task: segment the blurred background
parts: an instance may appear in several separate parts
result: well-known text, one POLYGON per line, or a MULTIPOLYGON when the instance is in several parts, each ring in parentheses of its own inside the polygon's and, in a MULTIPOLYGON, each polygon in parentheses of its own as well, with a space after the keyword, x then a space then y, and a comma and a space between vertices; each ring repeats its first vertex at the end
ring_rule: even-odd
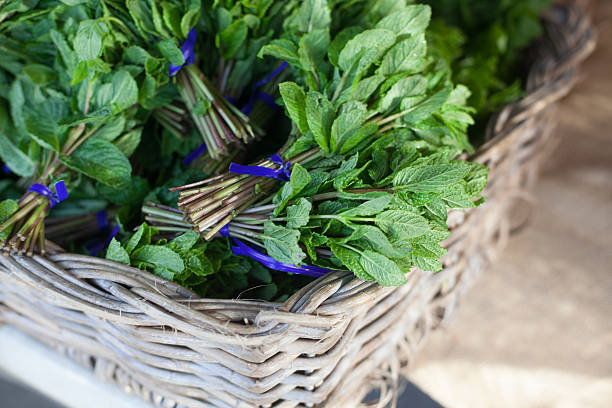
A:
MULTIPOLYGON (((518 234, 512 237, 505 251, 480 279, 463 302, 450 326, 442 328, 432 334, 414 363, 409 385, 399 404, 400 408, 446 407, 451 408, 570 408, 612 408, 612 0, 591 1, 591 11, 599 32, 598 48, 582 68, 582 80, 560 107, 557 133, 559 147, 545 168, 533 194, 537 202, 530 223, 518 234)), ((12 376, 51 392, 53 397, 73 407, 111 406, 100 402, 99 392, 113 393, 113 389, 100 388, 93 377, 69 362, 45 355, 45 350, 3 327, 0 331, 0 406, 15 408, 50 408, 59 406, 8 377, 12 376), (61 398, 71 393, 72 401, 61 398)), ((142 405, 135 398, 114 402, 113 406, 137 407, 142 405)))
POLYGON ((598 47, 581 69, 582 79, 559 109, 556 135, 560 145, 543 170, 533 194, 537 203, 530 223, 518 234, 513 236, 497 261, 487 270, 465 298, 450 326, 433 333, 414 363, 411 381, 444 407, 455 408, 506 407, 511 408, 612 407, 612 0, 591 1, 591 11, 598 30, 598 47))

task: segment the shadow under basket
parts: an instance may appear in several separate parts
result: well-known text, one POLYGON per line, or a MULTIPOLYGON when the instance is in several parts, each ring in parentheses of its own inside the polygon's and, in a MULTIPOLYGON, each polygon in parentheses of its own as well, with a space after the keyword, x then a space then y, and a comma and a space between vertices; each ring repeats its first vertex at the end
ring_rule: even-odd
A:
POLYGON ((284 407, 380 407, 394 405, 399 392, 398 381, 429 332, 447 320, 470 285, 503 246, 514 226, 510 216, 513 204, 529 199, 526 192, 536 178, 539 165, 556 145, 551 133, 556 105, 577 81, 577 67, 594 48, 595 38, 590 22, 580 9, 570 5, 556 5, 544 17, 545 28, 527 82, 526 97, 503 108, 489 123, 486 143, 470 158, 491 167, 490 181, 484 193, 488 200, 482 207, 468 211, 448 215, 452 234, 446 243, 445 269, 437 274, 415 270, 408 275, 408 284, 392 289, 359 280, 349 273, 333 272, 304 287, 283 304, 235 300, 199 299, 186 289, 140 270, 102 259, 56 251, 45 257, 0 256, 0 322, 15 326, 91 368, 102 381, 112 382, 158 407, 284 407), (378 388, 376 401, 363 402, 365 395, 378 388))

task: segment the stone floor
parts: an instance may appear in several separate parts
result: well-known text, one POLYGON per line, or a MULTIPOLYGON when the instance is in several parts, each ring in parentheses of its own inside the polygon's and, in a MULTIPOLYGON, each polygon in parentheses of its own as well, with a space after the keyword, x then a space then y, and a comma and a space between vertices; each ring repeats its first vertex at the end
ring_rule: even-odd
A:
POLYGON ((509 245, 490 270, 485 273, 463 302, 452 325, 433 334, 415 364, 412 381, 448 408, 509 407, 612 407, 612 28, 612 1, 600 1, 595 6, 594 17, 599 29, 599 46, 582 71, 582 81, 561 106, 557 134, 562 144, 547 164, 534 194, 539 203, 532 224, 510 240, 509 245))

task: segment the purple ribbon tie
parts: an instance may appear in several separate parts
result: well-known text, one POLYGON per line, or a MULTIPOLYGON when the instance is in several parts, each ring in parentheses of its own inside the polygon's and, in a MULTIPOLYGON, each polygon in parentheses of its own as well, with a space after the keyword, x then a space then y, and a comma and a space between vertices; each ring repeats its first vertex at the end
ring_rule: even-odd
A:
POLYGON ((288 67, 289 64, 287 62, 283 62, 279 67, 266 77, 254 84, 252 88, 252 92, 248 102, 241 110, 244 114, 249 115, 253 109, 256 98, 257 99, 261 100, 269 106, 278 111, 279 107, 275 102, 275 98, 268 94, 262 91, 257 91, 257 87, 258 88, 266 84, 288 67))
MULTIPOLYGON (((232 252, 238 256, 249 256, 254 260, 273 270, 305 275, 316 277, 320 277, 333 271, 329 269, 316 266, 306 265, 300 266, 279 262, 273 258, 258 251, 239 240, 231 236, 232 241, 235 245, 232 246, 232 252)), ((219 234, 223 237, 230 237, 229 227, 229 222, 219 230, 219 234)))
POLYGON ((105 210, 102 210, 96 213, 96 217, 99 229, 102 231, 108 228, 109 225, 108 220, 107 214, 105 210))
POLYGON ((175 76, 179 71, 182 67, 187 66, 195 62, 195 54, 194 50, 197 38, 197 33, 193 27, 189 32, 186 40, 181 46, 181 50, 185 61, 183 65, 176 65, 170 64, 169 73, 170 76, 175 76))
POLYGON ((207 151, 207 147, 205 143, 203 143, 195 149, 184 158, 183 163, 184 167, 189 165, 201 155, 207 151))
POLYGON ((28 190, 36 193, 50 200, 50 208, 52 208, 57 204, 65 200, 68 196, 68 192, 65 186, 64 180, 60 180, 54 184, 55 193, 48 187, 38 183, 34 183, 28 190))
POLYGON ((279 154, 275 154, 269 157, 269 160, 281 166, 279 169, 275 170, 274 169, 260 166, 249 166, 232 163, 230 164, 229 171, 233 173, 251 175, 260 177, 273 178, 285 182, 290 180, 291 172, 291 162, 285 162, 279 154))
POLYGON ((105 249, 106 249, 112 240, 117 234, 119 230, 119 225, 115 225, 110 231, 109 226, 108 218, 107 214, 105 210, 102 210, 98 212, 97 211, 96 216, 98 226, 101 232, 109 230, 109 233, 106 240, 96 239, 86 244, 85 247, 92 256, 96 256, 105 249))
POLYGON ((228 237, 230 236, 229 227, 229 223, 228 223, 222 227, 219 231, 219 234, 223 237, 228 237))
POLYGON ((243 255, 248 256, 267 267, 270 269, 285 272, 306 275, 314 277, 320 277, 333 271, 329 269, 316 266, 307 265, 299 266, 276 261, 275 259, 256 250, 235 238, 231 238, 236 246, 232 246, 232 250, 235 255, 243 255))

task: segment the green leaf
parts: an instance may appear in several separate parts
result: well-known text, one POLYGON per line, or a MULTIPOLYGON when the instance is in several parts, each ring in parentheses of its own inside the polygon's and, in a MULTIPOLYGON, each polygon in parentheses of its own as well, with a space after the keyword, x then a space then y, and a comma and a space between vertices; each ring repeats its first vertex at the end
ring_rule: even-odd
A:
POLYGON ((137 176, 131 178, 130 186, 124 188, 116 189, 101 183, 95 187, 101 196, 110 202, 122 206, 141 205, 147 194, 149 193, 150 189, 148 181, 144 178, 137 176))
POLYGON ((9 168, 16 174, 22 177, 29 177, 33 175, 34 171, 34 163, 31 158, 14 145, 11 141, 8 136, 0 132, 0 157, 9 168))
POLYGON ((362 127, 367 115, 367 109, 366 105, 360 102, 353 101, 348 103, 343 106, 341 114, 333 121, 331 130, 330 149, 333 152, 338 151, 350 136, 362 127))
POLYGON ((258 54, 259 59, 265 57, 263 56, 269 55, 281 60, 288 62, 291 65, 295 67, 301 68, 301 65, 299 61, 298 49, 294 43, 286 39, 274 39, 268 44, 261 48, 258 54))
POLYGON ((334 66, 338 67, 339 56, 341 51, 343 50, 347 42, 354 37, 363 30, 361 27, 346 27, 335 36, 328 49, 328 56, 329 60, 334 66))
POLYGON ((166 39, 166 40, 157 41, 156 45, 160 52, 171 64, 176 65, 184 65, 185 61, 183 54, 179 47, 176 44, 174 39, 166 39))
POLYGON ((60 148, 58 134, 60 130, 55 118, 53 118, 41 109, 36 108, 26 111, 25 120, 25 126, 27 131, 36 142, 42 147, 59 152, 60 148))
POLYGON ((296 265, 300 265, 302 261, 306 256, 298 245, 300 235, 299 231, 280 226, 275 224, 271 221, 264 222, 264 235, 262 236, 264 244, 269 256, 280 262, 296 265))
POLYGON ((219 33, 217 39, 217 44, 220 48, 223 56, 226 59, 232 59, 236 53, 244 43, 246 40, 248 32, 248 28, 244 20, 240 19, 235 21, 219 33))
MULTIPOLYGON (((14 213, 18 211, 19 206, 16 200, 8 199, 0 202, 0 224, 9 219, 14 213)), ((0 233, 0 241, 5 241, 9 236, 12 231, 13 227, 14 226, 10 226, 0 233)))
POLYGON ((324 151, 329 152, 329 141, 331 133, 332 124, 335 118, 335 110, 331 102, 324 96, 317 92, 309 92, 306 97, 306 117, 308 124, 308 126, 312 132, 315 140, 324 151))
POLYGON ((328 47, 330 43, 329 32, 327 29, 318 29, 306 34, 300 38, 298 52, 300 62, 302 69, 315 72, 322 65, 327 52, 328 47))
POLYGON ((304 0, 298 12, 298 27, 301 32, 310 32, 316 29, 322 29, 326 28, 330 25, 331 21, 330 11, 327 0, 304 0))
POLYGON ((305 135, 309 129, 306 113, 306 96, 302 88, 293 82, 284 82, 279 85, 279 90, 287 110, 288 114, 291 119, 297 126, 301 133, 305 135))
POLYGON ((138 128, 130 131, 124 134, 113 142, 113 143, 126 157, 130 157, 136 149, 140 143, 141 139, 142 132, 143 128, 138 128))
POLYGON ((376 26, 378 28, 391 30, 398 35, 412 34, 413 35, 424 33, 431 19, 431 8, 427 5, 409 5, 401 10, 393 13, 381 20, 376 26))
POLYGON ((167 247, 171 249, 178 254, 183 255, 190 251, 195 245, 201 236, 197 232, 190 230, 175 238, 167 244, 167 247))
POLYGON ((471 197, 466 193, 466 188, 465 183, 461 184, 455 184, 450 186, 442 192, 440 196, 443 201, 447 207, 455 209, 466 208, 470 208, 475 207, 475 204, 471 197))
POLYGON ((402 210, 387 210, 377 215, 375 223, 380 228, 386 233, 402 239, 410 239, 419 237, 429 232, 430 227, 426 219, 423 217, 410 211, 402 210))
POLYGON ((127 71, 119 70, 113 74, 111 86, 111 93, 112 97, 109 103, 114 113, 116 113, 131 107, 138 102, 138 87, 135 80, 127 71))
POLYGON ((176 4, 170 1, 163 1, 161 5, 162 9, 162 17, 166 26, 171 30, 174 37, 176 38, 180 38, 184 37, 181 27, 181 9, 178 4, 176 4))
POLYGON ((367 250, 360 253, 360 264, 368 275, 372 276, 381 286, 399 286, 407 282, 404 274, 396 264, 388 258, 381 254, 370 250, 367 250))
POLYGON ((379 58, 395 43, 396 37, 392 31, 384 29, 372 29, 361 32, 347 42, 345 46, 339 54, 338 63, 339 67, 348 72, 354 65, 358 64, 358 72, 364 69, 379 58))
MULTIPOLYGON (((378 109, 381 112, 386 112, 394 109, 407 98, 411 98, 411 100, 421 100, 425 97, 425 93, 427 88, 427 82, 425 78, 419 75, 415 75, 400 79, 398 82, 393 85, 380 101, 378 109)), ((402 107, 404 110, 405 104, 402 107)))
POLYGON ((132 262, 139 265, 143 265, 151 269, 153 273, 166 279, 171 279, 176 275, 181 273, 185 268, 184 263, 180 256, 169 248, 161 246, 151 245, 146 245, 134 251, 131 255, 132 262))
POLYGON ((450 186, 455 184, 465 177, 469 170, 469 166, 466 163, 456 162, 452 164, 427 165, 408 167, 401 170, 394 176, 393 181, 394 186, 398 189, 416 192, 442 192, 450 186))
POLYGON ((108 247, 105 258, 109 260, 129 265, 130 263, 130 258, 128 253, 121 245, 117 239, 113 237, 108 247))
POLYGON ((102 31, 98 24, 100 24, 95 20, 85 20, 80 22, 74 41, 74 50, 80 62, 94 59, 101 55, 102 49, 102 31))
POLYGON ((375 215, 383 211, 389 204, 392 198, 392 194, 387 194, 377 198, 367 201, 359 205, 358 206, 342 212, 339 215, 346 217, 368 216, 375 215))
POLYGON ((146 223, 142 223, 138 228, 136 232, 131 236, 125 246, 126 251, 130 254, 137 248, 144 235, 145 231, 148 227, 146 223))
POLYGON ((405 72, 413 73, 422 70, 426 63, 424 59, 427 51, 427 45, 424 34, 415 36, 411 36, 405 39, 394 46, 385 54, 379 72, 383 75, 388 76, 405 72))
POLYGON ((134 23, 144 38, 149 38, 149 36, 156 36, 157 34, 152 19, 151 13, 148 9, 147 5, 144 1, 140 0, 125 0, 125 5, 127 8, 134 23))
POLYGON ((67 167, 80 172, 96 180, 115 188, 123 188, 129 186, 132 168, 127 158, 122 154, 120 150, 108 141, 98 138, 90 138, 77 148, 73 154, 69 156, 62 155, 60 159, 67 167))
POLYGON ((295 229, 302 227, 308 224, 310 212, 312 208, 311 202, 304 198, 300 198, 296 203, 292 205, 287 208, 287 227, 295 229))
POLYGON ((376 75, 360 80, 354 87, 351 94, 351 99, 362 102, 366 102, 378 88, 383 81, 384 83, 385 77, 381 75, 376 75))
POLYGON ((34 83, 40 86, 44 86, 51 83, 57 79, 57 72, 50 67, 44 65, 38 64, 31 64, 24 66, 23 71, 34 83))
POLYGON ((369 137, 375 134, 378 130, 378 125, 373 122, 367 122, 353 133, 348 136, 342 144, 340 151, 341 154, 347 154, 351 152, 369 137))
POLYGON ((198 21, 200 17, 202 2, 198 0, 188 0, 188 9, 184 14, 181 20, 181 28, 184 38, 187 38, 190 30, 195 26, 198 21))
POLYGON ((276 214, 279 214, 290 200, 298 195, 310 182, 311 178, 307 170, 298 163, 296 163, 292 168, 290 182, 285 183, 275 198, 275 201, 278 205, 275 211, 276 214))
POLYGON ((375 279, 366 272, 360 262, 360 257, 359 253, 346 247, 330 242, 328 245, 334 254, 342 263, 348 269, 360 279, 367 281, 371 281, 375 279))

